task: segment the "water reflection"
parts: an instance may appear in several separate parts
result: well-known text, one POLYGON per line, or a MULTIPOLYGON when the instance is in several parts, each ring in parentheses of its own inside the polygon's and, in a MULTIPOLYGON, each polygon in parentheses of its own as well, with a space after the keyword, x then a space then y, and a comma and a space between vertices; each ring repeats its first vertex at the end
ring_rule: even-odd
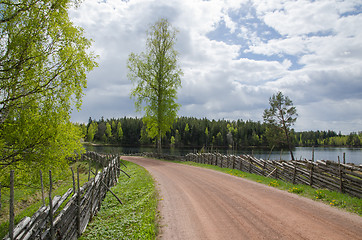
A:
MULTIPOLYGON (((342 163, 343 159, 343 155, 345 152, 345 159, 347 163, 353 163, 357 165, 362 164, 362 148, 349 148, 327 147, 319 147, 314 149, 314 160, 329 160, 337 162, 339 157, 342 163)), ((242 149, 234 151, 226 149, 213 149, 212 152, 218 152, 222 154, 233 154, 237 155, 246 154, 253 155, 258 158, 274 160, 291 160, 290 154, 287 150, 279 151, 281 150, 271 152, 264 149, 242 149)), ((156 152, 156 148, 146 147, 129 147, 115 146, 93 145, 85 145, 85 148, 89 151, 93 151, 105 153, 122 154, 132 154, 144 152, 156 152)), ((297 147, 293 152, 295 159, 312 159, 312 154, 313 150, 312 147, 297 147)), ((185 148, 166 148, 168 149, 163 149, 163 153, 180 156, 183 156, 191 152, 197 152, 201 149, 185 148)))

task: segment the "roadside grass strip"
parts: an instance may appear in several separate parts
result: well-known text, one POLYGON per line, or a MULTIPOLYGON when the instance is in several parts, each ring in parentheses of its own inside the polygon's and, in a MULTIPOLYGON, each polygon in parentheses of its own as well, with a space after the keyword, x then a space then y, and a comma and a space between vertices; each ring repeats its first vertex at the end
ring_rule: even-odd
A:
POLYGON ((362 199, 337 192, 324 189, 316 189, 306 185, 295 185, 291 183, 262 176, 256 174, 252 174, 235 169, 223 168, 217 166, 205 164, 196 163, 187 161, 188 162, 184 162, 178 161, 178 163, 194 166, 206 168, 226 173, 235 176, 244 178, 273 187, 293 193, 311 199, 322 202, 328 205, 340 208, 359 215, 362 216, 362 199))
POLYGON ((110 189, 122 200, 123 204, 122 206, 115 197, 109 191, 102 203, 101 209, 88 225, 80 240, 93 239, 155 239, 157 235, 158 221, 158 215, 157 211, 158 197, 153 178, 145 169, 133 163, 122 160, 128 168, 122 168, 132 177, 130 178, 121 173, 118 184, 110 189))

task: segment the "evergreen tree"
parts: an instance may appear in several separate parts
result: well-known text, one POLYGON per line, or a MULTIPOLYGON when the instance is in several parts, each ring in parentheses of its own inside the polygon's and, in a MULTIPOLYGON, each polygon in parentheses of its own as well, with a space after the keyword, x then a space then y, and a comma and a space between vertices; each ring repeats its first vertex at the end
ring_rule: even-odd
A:
MULTIPOLYGON (((263 116, 265 122, 276 128, 276 132, 283 131, 286 141, 288 145, 292 160, 294 160, 292 149, 292 140, 290 135, 291 127, 295 122, 297 118, 296 108, 293 105, 292 101, 288 97, 283 95, 282 92, 278 92, 278 93, 273 95, 269 100, 270 108, 265 110, 263 116)), ((280 136, 281 135, 276 135, 273 137, 280 136)), ((282 141, 281 139, 278 140, 282 141)))

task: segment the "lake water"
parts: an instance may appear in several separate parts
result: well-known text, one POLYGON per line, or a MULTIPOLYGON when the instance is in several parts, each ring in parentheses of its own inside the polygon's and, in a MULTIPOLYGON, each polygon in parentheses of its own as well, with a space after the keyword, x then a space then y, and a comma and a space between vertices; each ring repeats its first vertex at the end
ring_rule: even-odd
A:
MULTIPOLYGON (((343 159, 343 152, 345 155, 346 163, 353 163, 357 165, 362 165, 362 148, 350 148, 328 147, 315 147, 314 150, 314 160, 329 160, 337 162, 339 157, 342 163, 343 159)), ((217 152, 224 154, 233 154, 237 155, 244 154, 252 154, 258 158, 276 160, 291 160, 290 154, 287 150, 279 151, 273 151, 270 155, 270 151, 261 149, 244 149, 235 151, 231 151, 226 149, 218 149, 217 152)), ((131 154, 145 152, 156 152, 156 148, 144 147, 133 147, 111 146, 107 146, 99 145, 95 146, 91 145, 85 145, 85 148, 89 151, 93 151, 105 153, 122 154, 131 154)), ((311 160, 313 148, 311 147, 296 147, 293 152, 295 159, 306 159, 311 160)), ((196 152, 200 149, 182 148, 173 148, 169 149, 163 149, 163 153, 168 154, 174 155, 183 156, 191 152, 196 152)))

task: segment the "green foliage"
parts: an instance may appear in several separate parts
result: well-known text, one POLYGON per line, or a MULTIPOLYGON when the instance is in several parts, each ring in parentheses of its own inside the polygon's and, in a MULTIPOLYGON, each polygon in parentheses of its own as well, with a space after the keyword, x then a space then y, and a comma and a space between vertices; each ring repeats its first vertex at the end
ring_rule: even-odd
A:
POLYGON ((275 180, 271 181, 268 185, 268 186, 277 187, 280 185, 278 181, 275 180))
POLYGON ((159 151, 161 146, 161 139, 170 129, 176 117, 180 105, 176 103, 177 95, 177 90, 181 85, 181 81, 180 77, 182 73, 181 69, 177 66, 177 59, 178 53, 173 49, 176 41, 176 30, 172 29, 167 20, 161 19, 153 25, 148 33, 146 48, 146 53, 142 53, 138 55, 131 53, 128 60, 128 66, 129 72, 128 76, 135 86, 132 90, 131 96, 135 98, 135 104, 137 111, 144 111, 145 115, 142 122, 146 125, 149 137, 158 139, 158 145, 159 151))
POLYGON ((15 1, 5 0, 0 2, 0 96, 0 163, 2 167, 0 170, 1 180, 6 179, 10 168, 17 169, 20 180, 29 178, 40 169, 52 169, 57 170, 67 165, 66 159, 83 150, 80 143, 82 131, 70 123, 69 117, 73 107, 79 110, 83 90, 86 86, 86 73, 95 67, 94 56, 88 53, 90 42, 83 35, 83 30, 73 25, 68 16, 68 9, 73 2, 68 0, 49 1, 23 0, 15 1))
POLYGON ((315 199, 321 200, 325 198, 325 194, 320 190, 316 190, 315 193, 315 199))
POLYGON ((284 135, 282 130, 274 125, 268 124, 268 125, 265 132, 265 136, 268 141, 270 147, 285 147, 286 142, 281 140, 284 139, 284 135))
POLYGON ((116 131, 117 135, 117 140, 122 140, 123 136, 123 131, 121 123, 122 122, 118 122, 117 125, 116 131))
POLYGON ((355 133, 350 133, 350 134, 347 139, 346 144, 349 146, 360 146, 361 144, 361 140, 359 136, 355 133))
POLYGON ((175 145, 175 138, 176 137, 172 136, 171 137, 170 143, 171 147, 174 147, 175 145))
MULTIPOLYGON (((208 148, 217 147, 228 147, 227 135, 229 134, 229 130, 228 125, 233 127, 232 139, 235 147, 239 149, 251 146, 261 147, 288 148, 287 143, 278 141, 272 137, 276 134, 273 130, 278 130, 277 134, 284 135, 281 130, 271 125, 265 123, 239 120, 235 121, 219 120, 198 119, 190 117, 179 117, 174 122, 171 129, 164 138, 164 146, 169 147, 173 135, 175 139, 175 147, 200 147, 204 146, 208 148)), ((96 136, 94 136, 93 142, 104 143, 109 143, 136 146, 153 144, 146 131, 146 127, 143 123, 142 119, 125 117, 118 119, 112 119, 92 121, 94 126, 103 121, 113 126, 121 125, 123 137, 120 139, 115 138, 116 130, 112 126, 112 133, 113 137, 103 142, 96 136)), ((333 131, 320 131, 294 132, 293 130, 290 132, 293 145, 300 146, 321 146, 325 145, 334 146, 346 146, 348 136, 338 135, 333 131)), ((356 135, 361 138, 362 132, 356 135)), ((87 128, 81 124, 80 128, 87 128)))
POLYGON ((121 175, 119 183, 111 189, 123 202, 123 205, 120 205, 113 195, 108 193, 102 204, 101 208, 97 215, 88 226, 80 239, 155 239, 157 234, 157 194, 152 176, 143 168, 135 164, 129 162, 125 162, 127 168, 126 172, 132 176, 128 179, 125 175, 121 175))
POLYGON ((300 194, 304 192, 304 191, 303 187, 300 187, 294 186, 290 188, 289 188, 288 192, 293 193, 300 194))
POLYGON ((277 126, 282 129, 286 128, 289 129, 295 122, 297 118, 296 108, 294 107, 292 102, 289 98, 288 96, 284 96, 281 92, 277 92, 279 93, 273 95, 269 100, 270 108, 265 110, 263 115, 264 121, 273 125, 277 126))
POLYGON ((297 114, 296 109, 293 105, 292 101, 290 100, 288 96, 284 96, 281 91, 277 93, 273 95, 269 100, 270 108, 264 110, 263 118, 265 123, 269 124, 270 132, 274 133, 274 136, 271 138, 278 139, 276 140, 282 142, 284 141, 281 137, 280 132, 281 130, 284 134, 285 138, 285 142, 287 143, 289 148, 292 161, 294 158, 292 151, 292 141, 290 137, 290 128, 295 122, 297 118, 297 114))
POLYGON ((97 133, 98 129, 98 124, 94 122, 91 122, 88 127, 87 136, 87 141, 92 142, 94 138, 96 133, 97 133))

